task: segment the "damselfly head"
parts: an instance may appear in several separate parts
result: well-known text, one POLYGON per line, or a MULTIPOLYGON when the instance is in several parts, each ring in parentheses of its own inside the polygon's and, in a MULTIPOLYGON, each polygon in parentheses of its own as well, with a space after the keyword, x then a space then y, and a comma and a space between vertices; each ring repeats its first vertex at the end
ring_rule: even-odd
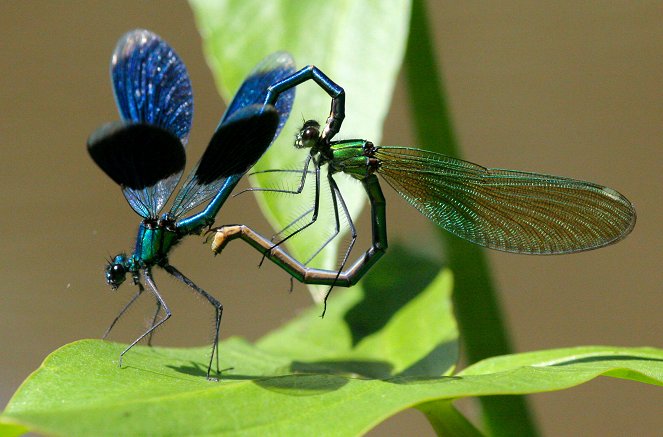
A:
POLYGON ((313 120, 307 120, 304 124, 296 136, 295 147, 298 148, 313 148, 317 144, 320 139, 320 125, 317 121, 313 120))
POLYGON ((120 254, 116 256, 115 255, 114 259, 107 264, 105 271, 106 280, 107 284, 111 286, 112 290, 116 290, 124 281, 126 279, 126 275, 128 271, 127 264, 127 258, 125 254, 120 254))

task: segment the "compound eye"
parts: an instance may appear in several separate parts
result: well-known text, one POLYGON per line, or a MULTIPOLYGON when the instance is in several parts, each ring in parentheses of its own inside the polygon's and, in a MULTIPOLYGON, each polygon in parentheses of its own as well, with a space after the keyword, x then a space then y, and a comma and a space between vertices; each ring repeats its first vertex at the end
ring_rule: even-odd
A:
POLYGON ((302 133, 302 138, 304 141, 308 141, 316 139, 319 135, 319 129, 318 129, 314 127, 307 127, 302 133))
POLYGON ((308 120, 304 125, 297 136, 296 147, 301 148, 313 148, 320 137, 320 124, 313 120, 308 120))
POLYGON ((117 264, 111 264, 107 267, 106 274, 106 280, 109 285, 114 289, 118 288, 120 284, 124 282, 126 275, 127 271, 124 265, 115 263, 117 264))
POLYGON ((111 273, 115 276, 125 275, 126 274, 126 270, 123 265, 118 264, 114 264, 111 269, 111 273))

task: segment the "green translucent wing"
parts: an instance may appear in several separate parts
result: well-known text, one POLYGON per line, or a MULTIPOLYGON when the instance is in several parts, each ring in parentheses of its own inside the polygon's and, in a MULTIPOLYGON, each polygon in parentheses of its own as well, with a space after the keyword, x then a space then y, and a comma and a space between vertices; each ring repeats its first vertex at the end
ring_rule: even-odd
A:
POLYGON ((548 175, 501 169, 490 169, 465 161, 418 149, 399 147, 380 147, 374 155, 382 161, 378 171, 391 186, 424 215, 454 235, 491 249, 524 254, 561 254, 594 249, 614 243, 625 237, 633 228, 636 218, 634 207, 625 197, 613 189, 588 182, 548 175))

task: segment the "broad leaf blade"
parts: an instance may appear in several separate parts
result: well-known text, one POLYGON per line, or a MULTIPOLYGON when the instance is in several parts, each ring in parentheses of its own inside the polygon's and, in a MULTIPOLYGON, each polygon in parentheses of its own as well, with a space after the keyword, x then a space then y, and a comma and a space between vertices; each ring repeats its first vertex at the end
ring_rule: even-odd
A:
POLYGON ((0 419, 6 430, 16 430, 6 424, 22 424, 32 431, 48 435, 240 435, 268 433, 275 435, 324 435, 332 424, 337 435, 360 435, 388 417, 404 409, 438 400, 474 396, 533 393, 568 388, 590 380, 601 374, 663 386, 663 349, 587 347, 585 353, 593 358, 590 364, 576 359, 583 354, 583 348, 537 352, 538 360, 570 360, 568 365, 520 366, 523 357, 516 355, 508 357, 515 364, 500 363, 500 371, 494 373, 470 374, 459 377, 398 377, 390 379, 359 378, 332 374, 292 374, 287 359, 267 353, 236 338, 221 344, 223 365, 236 365, 219 383, 207 382, 203 376, 208 349, 173 349, 136 347, 123 370, 116 367, 117 356, 124 346, 95 340, 86 340, 70 344, 53 353, 17 392, 0 419), (615 353, 619 358, 609 359, 615 353))
MULTIPOLYGON (((424 280, 410 284, 412 289, 406 302, 402 301, 398 280, 391 289, 382 288, 373 281, 366 281, 371 294, 380 293, 384 304, 374 309, 387 313, 386 323, 358 326, 362 321, 354 313, 370 316, 370 307, 376 296, 365 296, 358 286, 332 296, 327 318, 320 319, 317 307, 260 342, 259 348, 238 339, 227 340, 220 345, 222 368, 227 368, 218 384, 208 382, 204 377, 210 348, 179 349, 136 347, 125 357, 123 369, 117 368, 117 358, 125 345, 88 340, 70 344, 52 354, 15 395, 3 418, 5 422, 15 422, 47 434, 86 435, 103 428, 109 435, 140 434, 197 434, 218 433, 239 434, 271 424, 278 415, 285 421, 274 428, 276 433, 288 435, 306 428, 317 434, 324 433, 333 417, 322 411, 327 401, 344 404, 350 402, 355 392, 342 393, 350 375, 372 379, 411 374, 434 376, 451 373, 457 357, 457 335, 450 305, 452 284, 450 272, 444 271, 428 284, 434 273, 434 265, 407 257, 419 264, 424 280), (288 408, 307 411, 316 419, 309 424, 302 422, 303 416, 288 420, 288 408), (309 332, 303 341, 295 342, 303 326, 309 332)), ((391 399, 385 409, 368 416, 357 409, 355 418, 342 428, 350 435, 361 433, 403 408, 396 399, 391 399)), ((394 269, 387 260, 380 268, 384 270, 394 269)), ((366 408, 368 399, 354 405, 358 408, 366 408)), ((385 275, 378 268, 375 277, 381 278, 385 275)))
MULTIPOLYGON (((117 357, 126 345, 94 340, 77 341, 54 352, 22 385, 0 417, 0 430, 14 435, 26 429, 45 435, 256 435, 326 435, 332 423, 336 435, 361 435, 385 419, 405 409, 416 406, 426 413, 438 430, 455 429, 474 436, 474 430, 443 401, 462 397, 522 394, 570 388, 603 374, 663 386, 663 350, 651 348, 584 347, 536 352, 494 358, 480 362, 455 376, 448 376, 456 358, 457 334, 449 303, 451 283, 450 272, 444 271, 429 283, 412 284, 416 291, 400 303, 398 290, 382 287, 383 272, 377 271, 375 283, 367 277, 365 295, 356 287, 332 297, 327 317, 321 320, 313 310, 253 345, 239 338, 229 339, 220 344, 221 367, 225 370, 219 383, 205 380, 209 347, 190 349, 136 347, 125 357, 123 368, 117 368, 117 357), (376 302, 380 290, 381 296, 386 303, 376 302), (360 310, 363 319, 352 315, 360 310)), ((429 272, 414 276, 432 279, 429 272)), ((383 268, 394 270, 387 262, 383 268)))
MULTIPOLYGON (((555 367, 562 369, 569 366, 573 366, 577 369, 583 367, 590 369, 594 363, 600 363, 599 368, 607 362, 613 361, 617 363, 633 359, 633 354, 636 350, 639 359, 661 360, 661 349, 649 347, 631 348, 624 348, 604 346, 579 346, 559 349, 539 351, 500 356, 483 360, 465 369, 457 374, 464 376, 471 375, 494 374, 500 372, 506 372, 519 367, 530 367, 534 368, 555 367)), ((663 379, 662 368, 655 366, 657 373, 650 375, 653 381, 663 379)), ((646 371, 643 375, 647 375, 646 371)))
MULTIPOLYGON (((206 56, 215 76, 221 95, 228 101, 252 66, 266 54, 279 50, 286 50, 293 54, 299 68, 313 63, 347 91, 346 117, 340 137, 365 137, 379 144, 384 119, 388 111, 395 82, 402 61, 408 30, 410 2, 406 0, 391 2, 356 2, 336 0, 327 2, 255 1, 230 1, 190 0, 203 39, 206 56)), ((331 99, 326 93, 312 84, 298 87, 292 115, 281 136, 255 167, 256 171, 268 169, 301 169, 307 152, 293 149, 294 136, 304 119, 314 118, 324 123, 329 113, 331 99)), ((313 183, 311 179, 304 194, 295 196, 258 193, 259 203, 277 232, 312 206, 313 183)), ((322 209, 317 224, 305 232, 306 237, 290 239, 289 248, 295 257, 304 261, 331 235, 335 225, 326 181, 323 181, 322 209)), ((337 180, 353 217, 357 216, 367 198, 358 182, 340 176, 337 180)), ((299 177, 293 174, 287 177, 278 173, 255 176, 256 187, 296 189, 299 177)), ((339 238, 312 262, 317 267, 334 269, 337 265, 337 250, 343 239, 339 238)))
POLYGON ((399 375, 438 376, 450 373, 454 369, 458 356, 458 334, 451 303, 452 277, 450 270, 444 270, 435 276, 436 265, 431 261, 404 251, 401 247, 393 245, 389 256, 380 262, 363 283, 363 292, 357 287, 347 290, 338 290, 330 301, 328 311, 321 323, 319 316, 322 307, 309 309, 306 314, 258 341, 257 346, 274 354, 285 355, 301 364, 298 370, 321 371, 321 366, 381 378, 399 375), (410 271, 412 275, 394 275, 393 272, 410 271))

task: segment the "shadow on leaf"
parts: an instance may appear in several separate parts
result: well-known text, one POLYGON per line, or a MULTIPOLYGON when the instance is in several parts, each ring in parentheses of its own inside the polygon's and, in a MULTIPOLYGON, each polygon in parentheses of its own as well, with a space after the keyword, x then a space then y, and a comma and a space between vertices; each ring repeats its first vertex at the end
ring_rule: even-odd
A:
POLYGON ((457 359, 459 346, 457 341, 452 341, 441 343, 433 349, 424 357, 400 373, 398 376, 419 376, 423 375, 434 376, 438 376, 443 374, 451 369, 455 366, 457 359))
POLYGON ((382 379, 390 377, 393 367, 390 363, 382 361, 354 360, 348 360, 342 361, 292 362, 291 369, 294 372, 325 374, 345 375, 353 377, 363 377, 371 379, 382 379))
POLYGON ((386 382, 403 385, 430 384, 434 383, 438 383, 442 381, 447 381, 462 380, 464 377, 456 376, 397 376, 384 381, 386 382))
POLYGON ((207 372, 207 368, 205 366, 203 369, 203 365, 192 361, 189 365, 178 365, 180 366, 172 365, 167 365, 165 366, 180 373, 198 377, 199 376, 205 377, 207 372))
POLYGON ((347 384, 348 378, 343 376, 326 374, 301 374, 299 375, 288 375, 276 377, 255 380, 254 383, 259 386, 270 391, 292 396, 308 396, 321 394, 337 390, 347 384))
MULTIPOLYGON (((165 366, 177 372, 188 375, 198 377, 207 377, 207 365, 200 363, 191 361, 189 365, 182 365, 178 366, 172 365, 167 365, 165 366)), ((209 376, 222 378, 227 379, 251 379, 254 377, 246 376, 248 377, 243 377, 236 375, 228 375, 224 373, 228 371, 233 370, 233 366, 228 368, 222 369, 217 373, 214 369, 209 376)))
POLYGON ((395 244, 390 246, 388 252, 366 277, 363 282, 364 298, 356 305, 347 312, 344 318, 352 333, 352 343, 355 347, 361 340, 381 330, 395 313, 424 290, 438 273, 440 266, 417 253, 410 252, 401 245, 395 244))

